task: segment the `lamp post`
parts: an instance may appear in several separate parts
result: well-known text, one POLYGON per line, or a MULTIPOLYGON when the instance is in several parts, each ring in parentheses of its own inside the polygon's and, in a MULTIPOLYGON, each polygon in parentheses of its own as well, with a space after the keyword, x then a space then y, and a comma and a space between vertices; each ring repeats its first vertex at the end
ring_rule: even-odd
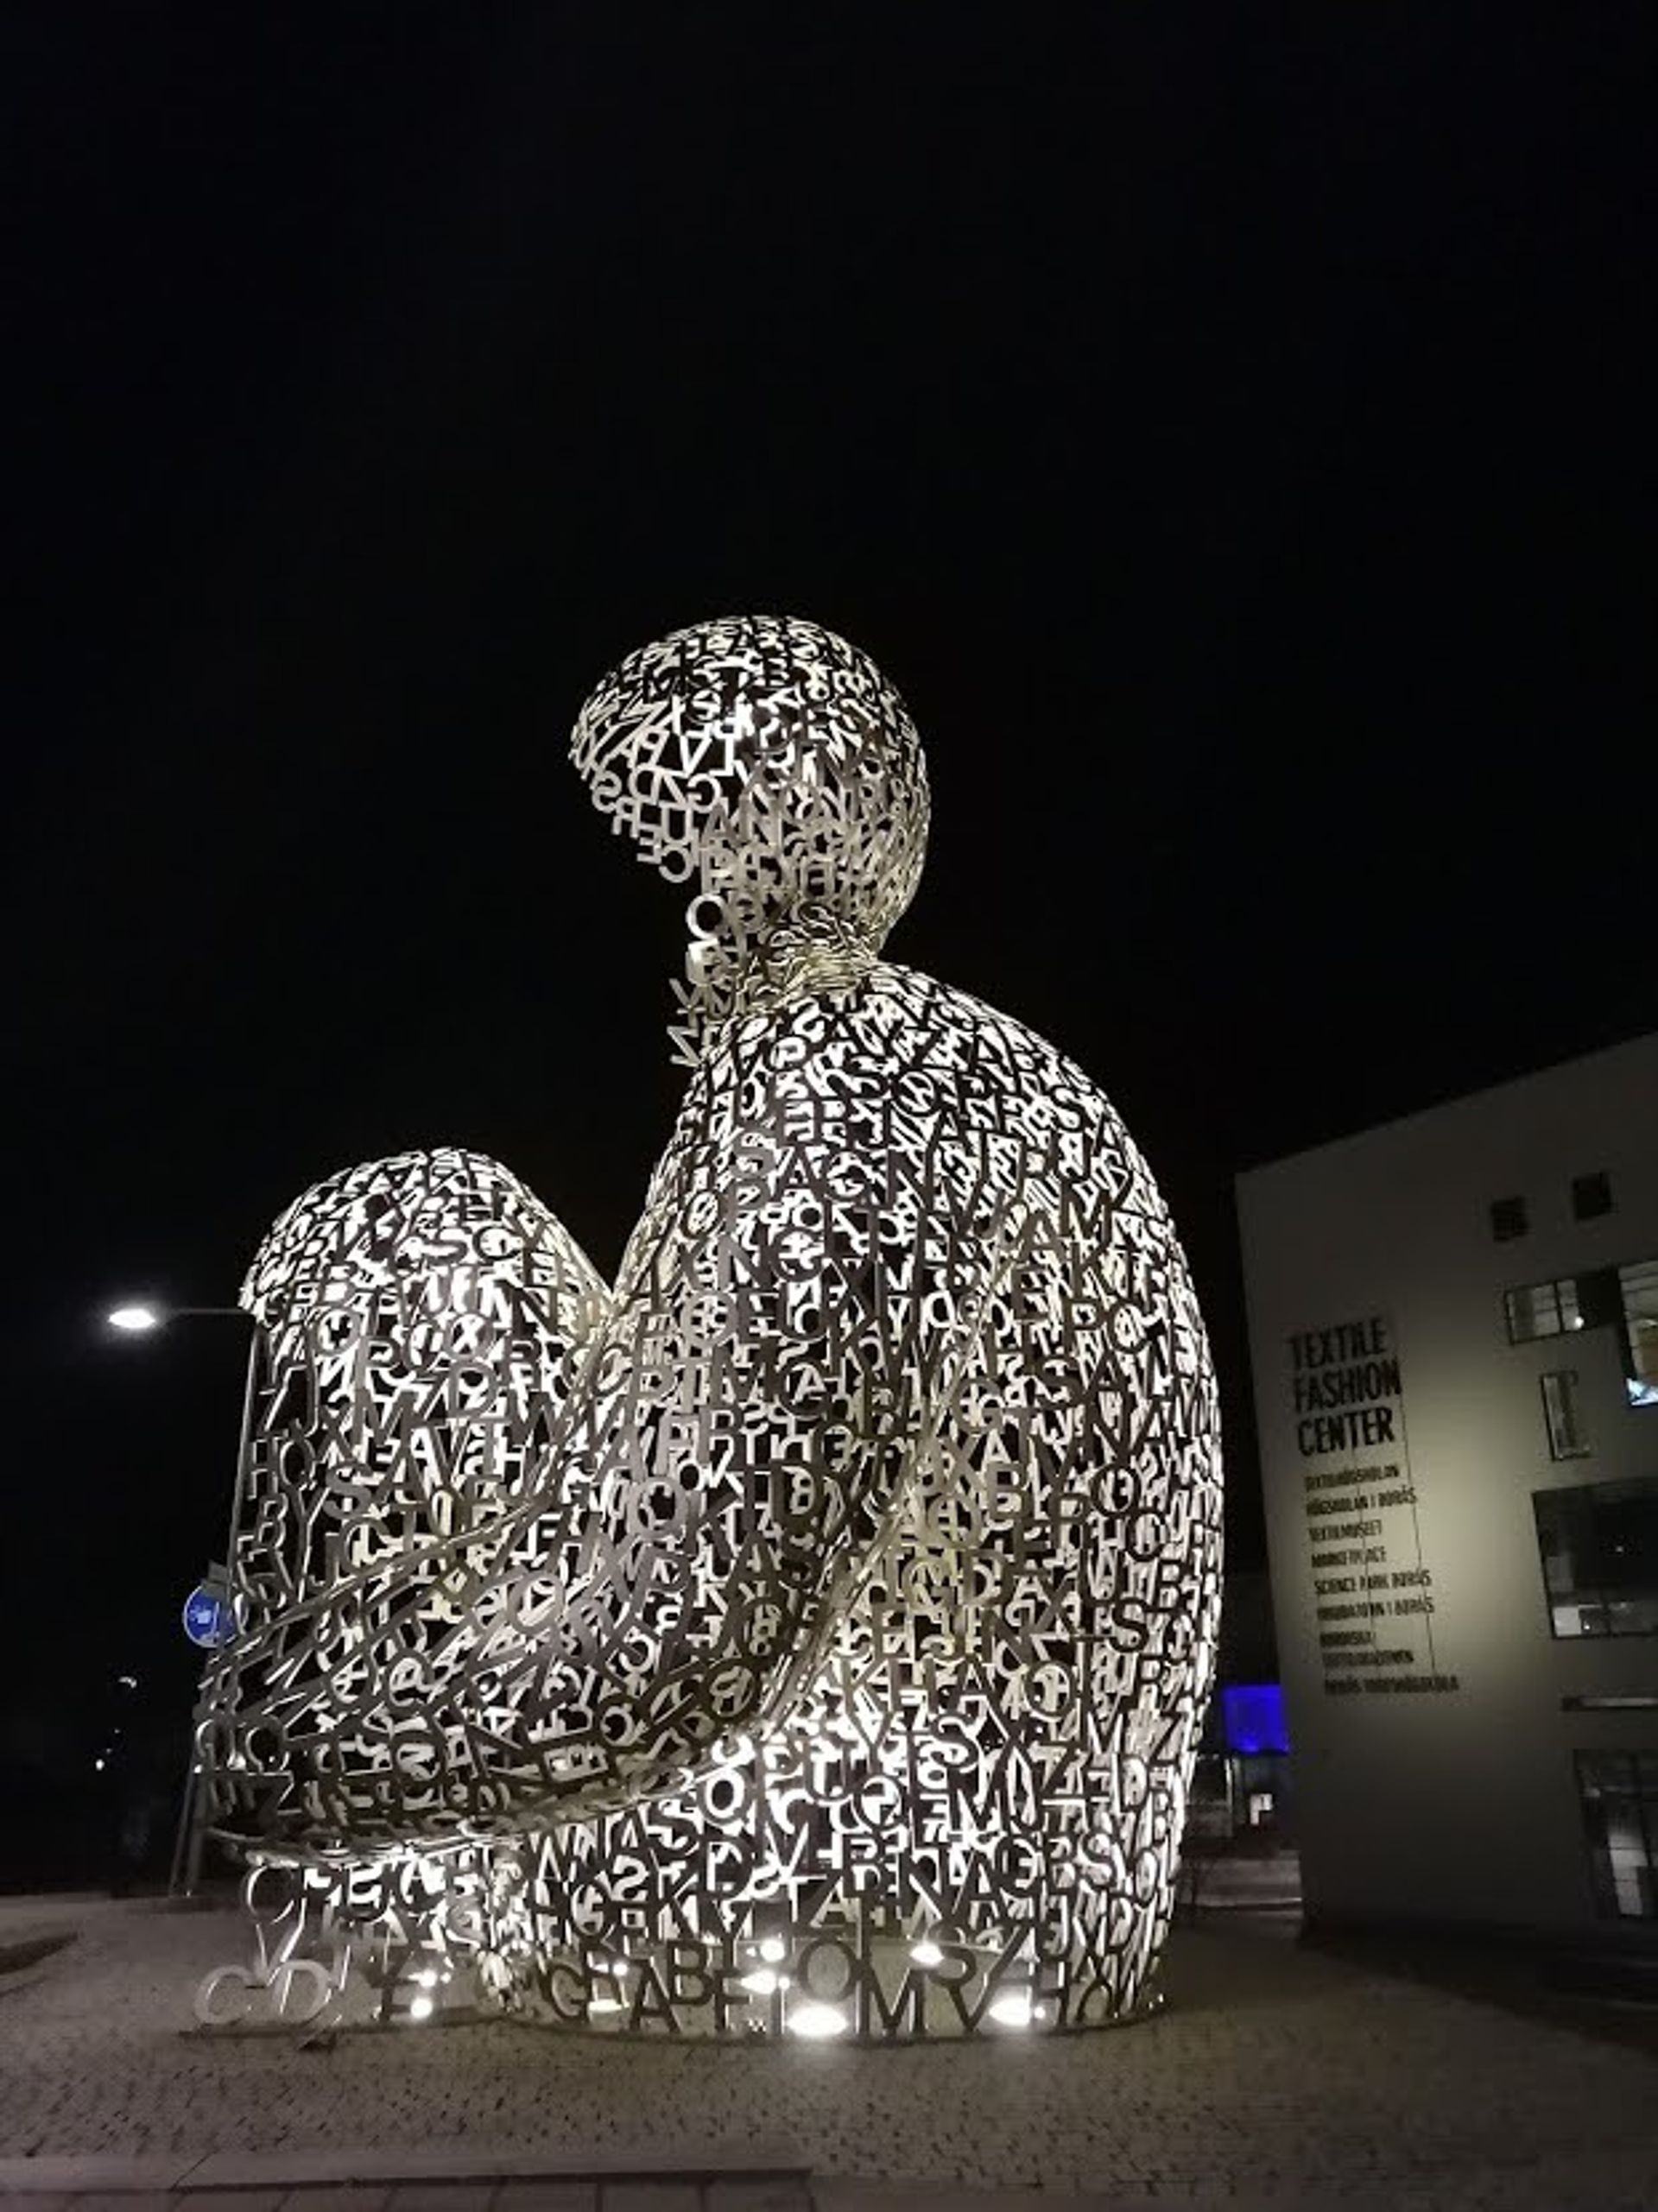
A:
POLYGON ((242 1306, 187 1305, 160 1306, 146 1302, 136 1302, 115 1307, 104 1317, 108 1326, 124 1334, 145 1334, 165 1326, 175 1319, 187 1317, 215 1316, 249 1320, 252 1318, 242 1306))
MULTIPOLYGON (((250 1462, 253 1413, 261 1352, 266 1338, 263 1324, 240 1305, 161 1305, 136 1301, 114 1307, 104 1316, 107 1327, 124 1336, 148 1335, 180 1318, 235 1318, 250 1325, 250 1332, 237 1450, 236 1474, 224 1556, 226 1573, 233 1578, 235 1542, 250 1462)), ((207 1678, 205 1669, 192 1719, 188 1765, 168 1881, 168 1898, 193 1899, 199 1883, 204 1837, 196 1731, 200 1709, 200 1691, 207 1678)))

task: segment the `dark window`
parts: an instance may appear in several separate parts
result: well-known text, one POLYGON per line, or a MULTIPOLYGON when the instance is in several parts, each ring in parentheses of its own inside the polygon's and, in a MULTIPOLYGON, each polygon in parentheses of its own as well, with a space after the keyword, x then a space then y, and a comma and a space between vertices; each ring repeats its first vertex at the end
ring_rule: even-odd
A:
POLYGON ((1572 1203, 1574 1219, 1587 1220, 1604 1216, 1612 1210, 1612 1199, 1609 1175, 1604 1170, 1573 1178, 1572 1185, 1572 1203))
POLYGON ((1573 1369, 1545 1372, 1540 1378, 1551 1458, 1558 1461, 1588 1455, 1589 1448, 1579 1413, 1577 1371, 1573 1369))
POLYGON ((1524 1197, 1512 1196, 1491 1201, 1490 1210, 1492 1236, 1497 1242, 1511 1241, 1525 1236, 1528 1227, 1524 1197))
POLYGON ((1623 1318, 1623 1275, 1625 1271, 1608 1267, 1590 1271, 1575 1278, 1575 1287, 1585 1327, 1616 1325, 1623 1318))
POLYGON ((1658 1918, 1658 1753, 1581 1751, 1576 1754, 1577 1780, 1597 1908, 1604 1917, 1649 1919, 1658 1918))
POLYGON ((1552 1634, 1562 1638, 1646 1634, 1658 1632, 1658 1481, 1636 1481, 1534 1492, 1533 1505, 1552 1634))

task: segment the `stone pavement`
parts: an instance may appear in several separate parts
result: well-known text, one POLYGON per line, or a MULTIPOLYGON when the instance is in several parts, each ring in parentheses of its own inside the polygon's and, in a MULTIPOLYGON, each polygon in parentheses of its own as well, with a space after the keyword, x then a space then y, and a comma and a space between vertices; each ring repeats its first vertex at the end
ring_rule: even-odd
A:
MULTIPOLYGON (((35 1917, 75 1919, 79 1936, 0 1996, 0 2190, 75 2203, 79 2212, 785 2212, 812 2199, 821 2212, 937 2212, 1037 2190, 1047 2212, 1070 2197, 1099 2207, 1328 2204, 1433 2212, 1658 2212, 1658 2068, 1648 2054, 1270 1939, 1236 1917, 1179 1934, 1170 1952, 1168 2012, 1150 2023, 1101 2035, 873 2051, 829 2044, 723 2047, 565 2036, 504 2023, 343 2036, 324 2049, 277 2037, 205 2038, 188 2030, 192 1987, 206 1967, 244 1952, 233 1914, 45 1902, 35 1917)), ((0 1941, 28 1931, 15 1906, 0 1912, 0 1941)))

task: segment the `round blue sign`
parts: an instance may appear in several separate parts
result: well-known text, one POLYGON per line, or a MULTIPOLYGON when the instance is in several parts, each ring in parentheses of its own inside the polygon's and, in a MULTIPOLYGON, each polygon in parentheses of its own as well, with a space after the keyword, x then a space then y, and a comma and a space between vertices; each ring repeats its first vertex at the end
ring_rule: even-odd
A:
POLYGON ((185 1633, 193 1643, 207 1649, 220 1648, 232 1641, 236 1630, 234 1611, 229 1598, 199 1585, 186 1601, 182 1615, 185 1633))

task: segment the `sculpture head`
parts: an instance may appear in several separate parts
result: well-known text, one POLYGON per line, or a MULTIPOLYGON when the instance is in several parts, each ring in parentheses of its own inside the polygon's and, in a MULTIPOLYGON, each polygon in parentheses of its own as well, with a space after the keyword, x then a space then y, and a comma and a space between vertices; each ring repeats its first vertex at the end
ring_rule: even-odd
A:
POLYGON ((571 753, 595 803, 668 881, 697 887, 689 908, 693 984, 716 1002, 729 990, 731 973, 762 937, 789 922, 826 925, 866 945, 871 959, 912 897, 923 864, 929 799, 921 743, 901 697, 866 655, 832 632, 796 616, 745 616, 706 621, 634 651, 593 689, 574 725, 571 753))

